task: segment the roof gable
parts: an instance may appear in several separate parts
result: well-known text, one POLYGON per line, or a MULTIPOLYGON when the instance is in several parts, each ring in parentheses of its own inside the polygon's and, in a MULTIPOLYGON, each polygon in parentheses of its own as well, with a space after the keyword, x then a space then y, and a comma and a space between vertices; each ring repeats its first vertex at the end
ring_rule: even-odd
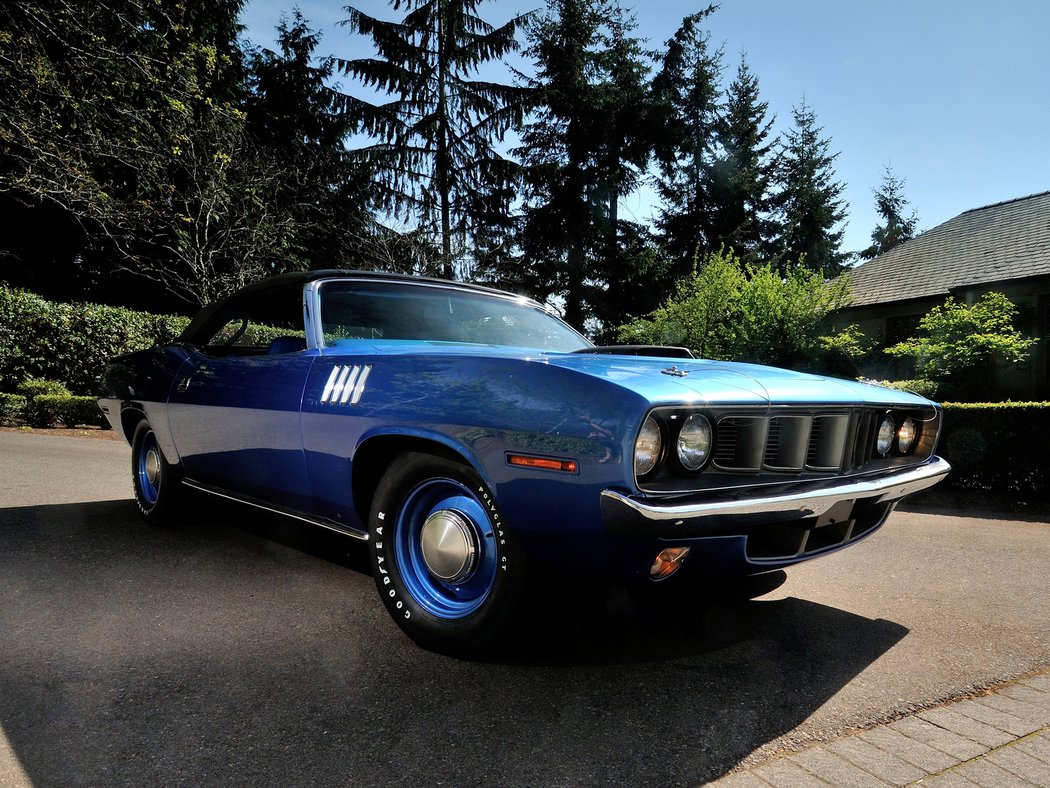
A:
POLYGON ((957 288, 1050 274, 1050 191, 969 210, 847 272, 853 296, 851 307, 947 295, 957 288))

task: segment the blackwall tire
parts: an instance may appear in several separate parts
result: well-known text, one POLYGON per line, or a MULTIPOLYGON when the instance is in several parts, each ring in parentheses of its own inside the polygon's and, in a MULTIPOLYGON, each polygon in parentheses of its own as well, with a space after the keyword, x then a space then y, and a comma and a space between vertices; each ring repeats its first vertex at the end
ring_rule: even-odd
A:
POLYGON ((492 646, 507 629, 521 597, 525 571, 524 562, 505 524, 494 495, 472 469, 461 463, 433 455, 410 453, 396 458, 378 484, 369 519, 369 547, 374 580, 384 605, 399 627, 421 647, 456 656, 476 655, 492 646))
POLYGON ((160 448, 153 429, 144 418, 135 429, 132 442, 132 475, 135 500, 142 515, 152 525, 171 525, 179 511, 183 496, 180 468, 168 462, 160 448))

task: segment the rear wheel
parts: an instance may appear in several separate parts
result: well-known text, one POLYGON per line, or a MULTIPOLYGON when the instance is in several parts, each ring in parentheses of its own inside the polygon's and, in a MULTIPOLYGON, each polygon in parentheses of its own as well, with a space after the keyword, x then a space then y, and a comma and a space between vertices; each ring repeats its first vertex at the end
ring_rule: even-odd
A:
POLYGON ((154 432, 147 420, 143 419, 136 427, 132 442, 132 474, 135 499, 140 511, 149 522, 160 525, 169 523, 177 511, 181 496, 180 480, 181 476, 178 467, 171 464, 165 459, 154 432))
POLYGON ((403 631, 424 648, 451 654, 474 653, 493 643, 504 630, 519 599, 525 568, 492 493, 469 466, 444 458, 416 453, 398 456, 379 483, 370 515, 370 551, 375 582, 386 608, 403 631))

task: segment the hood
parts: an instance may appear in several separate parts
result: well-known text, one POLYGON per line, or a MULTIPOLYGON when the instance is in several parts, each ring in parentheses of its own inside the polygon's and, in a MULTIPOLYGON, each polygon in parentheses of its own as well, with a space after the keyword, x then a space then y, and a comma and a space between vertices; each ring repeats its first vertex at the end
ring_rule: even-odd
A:
POLYGON ((852 405, 928 404, 928 400, 916 395, 853 381, 752 364, 718 361, 591 354, 582 355, 558 354, 532 360, 568 369, 632 389, 655 405, 680 403, 726 405, 801 404, 852 405))

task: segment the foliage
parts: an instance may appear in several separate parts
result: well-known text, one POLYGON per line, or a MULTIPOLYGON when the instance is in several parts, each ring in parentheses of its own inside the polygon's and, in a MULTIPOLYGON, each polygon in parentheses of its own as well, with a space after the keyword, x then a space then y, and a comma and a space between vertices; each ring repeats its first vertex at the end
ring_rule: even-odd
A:
POLYGON ((919 321, 918 335, 885 349, 888 355, 914 358, 921 376, 936 381, 949 381, 958 386, 964 373, 1000 362, 1021 362, 1027 358, 1030 348, 1039 340, 1026 338, 1012 325, 1018 309, 1004 294, 992 291, 986 294, 971 306, 949 297, 943 305, 935 307, 919 321))
POLYGON ((34 378, 27 378, 18 385, 17 389, 17 393, 23 396, 29 401, 39 396, 70 396, 70 392, 64 383, 55 380, 51 380, 34 378))
POLYGON ((339 104, 375 142, 362 151, 380 175, 381 207, 409 216, 440 241, 442 274, 451 279, 455 273, 454 261, 469 238, 479 246, 498 242, 508 229, 506 224, 516 172, 515 165, 496 151, 494 144, 524 116, 526 92, 518 88, 475 78, 480 67, 517 49, 515 35, 524 18, 518 15, 500 27, 493 27, 474 13, 482 0, 393 0, 394 10, 406 9, 404 18, 396 22, 382 21, 350 6, 346 24, 357 33, 371 37, 377 57, 335 60, 339 72, 360 80, 365 87, 393 97, 380 105, 342 93, 339 104))
POLYGON ((519 236, 525 270, 522 285, 538 298, 562 300, 566 320, 579 329, 600 329, 621 321, 633 298, 644 298, 659 268, 645 229, 619 218, 619 199, 637 187, 651 150, 647 75, 650 66, 634 32, 635 22, 610 0, 562 0, 552 4, 547 13, 530 25, 528 55, 534 60, 536 75, 529 83, 537 98, 537 110, 521 132, 522 146, 516 150, 525 165, 525 191, 519 236))
POLYGON ((25 414, 26 398, 19 394, 15 394, 0 392, 0 426, 21 426, 25 421, 25 414))
POLYGON ((767 119, 768 103, 759 100, 759 85, 757 77, 751 72, 745 59, 741 57, 736 76, 726 92, 725 102, 715 128, 718 152, 711 166, 711 208, 707 231, 708 249, 728 247, 744 262, 755 264, 769 248, 774 225, 769 216, 772 207, 771 194, 775 165, 772 155, 773 144, 766 142, 774 120, 767 119))
POLYGON ((618 338, 627 342, 687 346, 702 358, 729 359, 784 366, 805 365, 820 348, 819 329, 823 318, 848 301, 848 285, 841 279, 827 283, 816 273, 800 266, 790 268, 783 274, 772 265, 742 265, 729 251, 710 256, 693 275, 680 283, 677 293, 652 313, 621 328, 618 338))
POLYGON ((844 183, 834 180, 833 162, 838 155, 830 153, 830 140, 821 137, 822 128, 818 126, 815 113, 804 101, 793 109, 793 128, 787 132, 782 143, 778 164, 777 182, 780 188, 774 200, 781 228, 779 240, 775 246, 778 262, 784 265, 799 263, 830 278, 840 272, 846 256, 840 250, 844 230, 839 228, 846 215, 845 204, 841 197, 845 189, 844 183))
MULTIPOLYGON (((63 271, 84 290, 102 290, 105 279, 116 272, 151 277, 166 269, 161 260, 177 264, 186 240, 172 231, 203 220, 212 226, 215 213, 187 211, 182 195, 186 177, 207 164, 219 170, 239 169, 216 124, 231 124, 237 115, 232 105, 241 75, 241 57, 235 41, 240 0, 157 3, 140 0, 116 4, 102 0, 12 0, 0 9, 0 65, 0 130, 0 191, 10 203, 50 211, 67 231, 79 237, 80 249, 63 271)), ((196 296, 177 287, 170 291, 193 301, 196 296)), ((208 233, 209 226, 195 226, 189 235, 208 233)), ((190 186, 191 191, 202 182, 199 176, 190 186)), ((227 266, 240 261, 227 255, 227 266)))
POLYGON ((64 381, 73 392, 86 395, 99 393, 106 361, 113 356, 173 340, 188 324, 186 317, 158 316, 120 308, 81 303, 63 304, 50 302, 28 292, 0 287, 0 391, 13 391, 29 377, 64 381))
POLYGON ((906 179, 896 178, 888 164, 884 172, 881 186, 878 190, 872 189, 876 200, 876 209, 882 221, 871 233, 872 245, 857 254, 862 259, 871 259, 914 237, 919 218, 915 210, 905 217, 908 200, 902 195, 906 179))
POLYGON ((1041 441, 1032 440, 1030 436, 1050 434, 1050 402, 1007 402, 1003 403, 944 403, 944 424, 938 451, 953 465, 949 483, 956 487, 1003 493, 1010 495, 1050 499, 1050 461, 1041 441))
POLYGON ((862 381, 869 383, 901 391, 915 393, 933 400, 939 399, 940 386, 937 382, 924 379, 907 379, 894 381, 870 380, 862 381))
POLYGON ((29 426, 45 428, 57 423, 70 428, 80 425, 107 427, 108 423, 101 411, 95 397, 87 396, 74 396, 67 394, 48 394, 37 396, 26 408, 26 420, 29 426))
POLYGON ((709 226, 712 212, 712 164, 718 120, 719 82, 722 70, 722 50, 710 50, 710 34, 702 29, 702 23, 716 8, 710 7, 686 17, 672 38, 667 41, 660 69, 653 81, 656 121, 659 132, 654 139, 654 149, 660 172, 656 187, 663 203, 657 223, 662 233, 661 245, 672 260, 674 272, 679 275, 687 274, 699 247, 705 252, 717 249, 709 226))

